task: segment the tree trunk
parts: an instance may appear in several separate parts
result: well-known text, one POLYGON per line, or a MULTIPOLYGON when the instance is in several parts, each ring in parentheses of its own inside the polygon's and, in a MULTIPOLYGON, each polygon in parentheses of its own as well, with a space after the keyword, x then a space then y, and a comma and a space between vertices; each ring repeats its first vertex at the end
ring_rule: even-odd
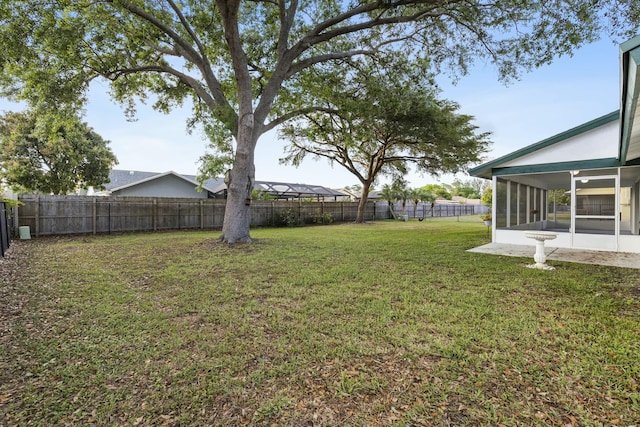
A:
POLYGON ((361 196, 359 201, 357 215, 355 223, 365 223, 365 219, 364 216, 369 193, 371 185, 371 181, 362 182, 363 186, 361 196))
POLYGON ((252 114, 247 114, 241 121, 236 140, 237 146, 234 165, 225 178, 227 189, 227 199, 222 231, 220 240, 229 244, 240 243, 248 243, 252 241, 250 235, 250 227, 251 217, 250 213, 251 195, 255 179, 255 168, 254 159, 256 142, 258 137, 254 127, 252 114))

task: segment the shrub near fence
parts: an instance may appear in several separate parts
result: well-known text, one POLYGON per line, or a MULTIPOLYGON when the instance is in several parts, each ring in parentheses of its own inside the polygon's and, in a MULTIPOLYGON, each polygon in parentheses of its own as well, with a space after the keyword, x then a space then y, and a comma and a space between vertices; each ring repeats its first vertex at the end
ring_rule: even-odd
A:
MULTIPOLYGON (((218 199, 127 197, 63 196, 37 195, 20 195, 19 200, 25 204, 18 209, 18 226, 29 226, 32 234, 36 237, 50 235, 112 233, 182 229, 214 229, 222 227, 226 201, 218 199)), ((286 226, 320 223, 355 221, 357 214, 358 202, 311 202, 289 201, 253 201, 251 209, 251 226, 286 226)), ((422 217, 424 212, 432 217, 470 215, 475 214, 478 206, 468 205, 436 205, 433 210, 419 205, 416 216, 422 217)), ((366 205, 365 220, 370 221, 390 218, 388 202, 371 202, 366 205)), ((406 212, 413 217, 413 204, 407 206, 406 212)), ((396 203, 395 212, 400 213, 400 207, 396 203)))

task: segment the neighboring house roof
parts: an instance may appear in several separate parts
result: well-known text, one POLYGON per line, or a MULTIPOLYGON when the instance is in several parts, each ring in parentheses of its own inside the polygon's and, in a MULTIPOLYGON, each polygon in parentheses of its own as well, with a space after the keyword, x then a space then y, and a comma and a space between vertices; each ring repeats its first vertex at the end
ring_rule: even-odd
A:
POLYGON ((158 175, 158 172, 145 172, 141 171, 119 170, 114 169, 110 171, 109 178, 109 182, 104 185, 106 190, 111 191, 117 188, 123 188, 135 183, 139 182, 150 177, 158 175))
MULTIPOLYGON (((318 185, 299 184, 278 182, 260 181, 256 181, 253 188, 262 191, 280 199, 293 198, 345 198, 350 196, 340 191, 331 189, 318 185)), ((195 175, 189 175, 179 174, 173 171, 164 172, 164 173, 140 171, 121 170, 113 169, 110 174, 110 182, 105 185, 106 190, 111 193, 132 187, 170 175, 176 177, 192 184, 196 187, 199 185, 195 175)), ((226 186, 222 178, 216 179, 208 179, 203 184, 203 189, 211 193, 219 196, 223 196, 226 190, 226 186)))
POLYGON ((368 197, 369 200, 374 200, 381 199, 380 191, 376 190, 369 192, 368 197))
MULTIPOLYGON (((110 182, 105 185, 105 189, 110 192, 118 191, 169 175, 173 175, 190 183, 196 187, 199 185, 195 175, 187 175, 179 174, 173 171, 163 172, 165 173, 125 170, 118 170, 114 169, 109 174, 110 182)), ((215 192, 223 181, 222 179, 208 179, 203 184, 203 189, 210 192, 215 192)))

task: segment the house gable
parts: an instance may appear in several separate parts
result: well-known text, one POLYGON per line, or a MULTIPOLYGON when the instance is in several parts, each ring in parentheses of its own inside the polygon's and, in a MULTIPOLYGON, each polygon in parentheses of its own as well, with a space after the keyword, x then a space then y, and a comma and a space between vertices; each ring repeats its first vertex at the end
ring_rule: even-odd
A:
POLYGON ((112 195, 125 196, 164 197, 173 197, 208 198, 207 191, 198 192, 196 189, 197 183, 189 180, 173 172, 169 172, 164 174, 157 174, 151 177, 123 186, 111 189, 112 195))
POLYGON ((223 180, 214 178, 205 180, 202 185, 203 192, 196 191, 199 184, 196 176, 179 174, 172 171, 162 173, 154 172, 123 170, 113 169, 109 175, 110 182, 103 184, 107 192, 99 192, 95 194, 108 194, 125 196, 152 197, 171 197, 206 198, 210 197, 220 185, 224 185, 223 180))
POLYGON ((619 129, 619 119, 604 125, 587 131, 543 148, 510 161, 503 163, 504 167, 557 163, 561 160, 584 161, 607 158, 615 158, 617 154, 617 145, 619 129))
POLYGON ((524 173, 547 172, 557 170, 567 170, 579 166, 583 168, 588 166, 595 167, 608 167, 618 165, 617 155, 619 128, 619 111, 615 111, 534 144, 528 146, 502 157, 469 170, 470 175, 489 179, 494 174, 505 174, 508 169, 512 173, 524 173))

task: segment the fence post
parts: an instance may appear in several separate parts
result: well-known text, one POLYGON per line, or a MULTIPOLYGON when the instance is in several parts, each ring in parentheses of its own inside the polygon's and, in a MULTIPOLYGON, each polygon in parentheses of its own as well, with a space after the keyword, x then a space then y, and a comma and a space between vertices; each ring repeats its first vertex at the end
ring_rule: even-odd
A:
POLYGON ((157 231, 157 222, 158 224, 157 217, 157 198, 153 198, 152 203, 152 220, 153 230, 156 231, 157 231))
POLYGON ((275 202, 273 201, 271 201, 271 225, 274 226, 276 225, 275 212, 275 202))
POLYGON ((40 206, 40 196, 36 194, 35 213, 35 236, 39 238, 40 226, 39 222, 40 222, 39 216, 40 206))
POLYGON ((201 230, 204 229, 204 200, 202 199, 199 200, 200 214, 200 228, 201 230))
POLYGON ((216 200, 214 199, 215 200, 211 200, 211 226, 212 228, 216 228, 217 227, 216 218, 216 200))
POLYGON ((95 236, 97 229, 97 199, 94 197, 92 201, 92 225, 93 233, 95 236))

